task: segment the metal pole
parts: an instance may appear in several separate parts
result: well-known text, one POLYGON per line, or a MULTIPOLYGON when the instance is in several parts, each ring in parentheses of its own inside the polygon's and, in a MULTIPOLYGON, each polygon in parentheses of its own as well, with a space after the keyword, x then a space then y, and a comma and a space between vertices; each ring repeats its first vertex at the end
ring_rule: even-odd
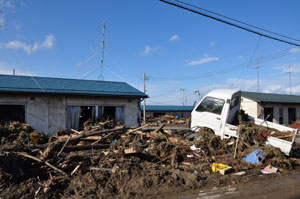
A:
POLYGON ((257 89, 259 93, 259 58, 257 58, 257 68, 256 66, 257 72, 257 89))
MULTIPOLYGON (((146 98, 144 98, 143 114, 143 122, 146 123, 146 98)), ((144 93, 146 93, 146 86, 145 81, 146 83, 146 78, 145 71, 143 76, 144 86, 144 93)))
POLYGON ((195 94, 199 95, 198 96, 198 102, 200 102, 200 97, 201 95, 199 90, 195 91, 195 94))
POLYGON ((106 25, 104 20, 103 22, 103 26, 102 39, 102 53, 101 57, 100 72, 99 79, 102 80, 103 80, 103 76, 102 74, 103 68, 104 56, 105 42, 104 37, 105 33, 105 29, 106 25))
POLYGON ((290 95, 292 93, 291 88, 291 65, 289 65, 289 73, 288 71, 289 75, 289 79, 290 89, 290 95))
POLYGON ((183 107, 184 105, 184 91, 185 89, 184 88, 180 88, 181 91, 183 91, 183 107))

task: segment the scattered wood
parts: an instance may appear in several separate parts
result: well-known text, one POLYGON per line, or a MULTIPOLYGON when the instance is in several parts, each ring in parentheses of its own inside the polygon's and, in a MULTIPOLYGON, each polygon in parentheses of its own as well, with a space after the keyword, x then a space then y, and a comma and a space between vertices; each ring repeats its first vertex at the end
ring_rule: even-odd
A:
POLYGON ((156 134, 160 131, 162 130, 165 125, 166 124, 160 124, 155 130, 150 133, 156 134))
POLYGON ((47 161, 44 161, 38 158, 31 155, 27 154, 23 152, 21 152, 17 153, 17 154, 31 159, 41 163, 44 163, 49 167, 59 172, 65 174, 63 175, 67 175, 67 173, 66 173, 60 169, 54 166, 47 161))
POLYGON ((146 124, 142 126, 137 128, 128 130, 126 133, 127 134, 133 133, 146 127, 150 125, 148 124, 146 124))
POLYGON ((71 176, 78 170, 81 165, 79 165, 81 164, 77 165, 73 171, 71 172, 71 176))
POLYGON ((59 156, 62 152, 68 143, 72 136, 70 135, 68 139, 66 141, 61 149, 58 153, 57 156, 59 156))

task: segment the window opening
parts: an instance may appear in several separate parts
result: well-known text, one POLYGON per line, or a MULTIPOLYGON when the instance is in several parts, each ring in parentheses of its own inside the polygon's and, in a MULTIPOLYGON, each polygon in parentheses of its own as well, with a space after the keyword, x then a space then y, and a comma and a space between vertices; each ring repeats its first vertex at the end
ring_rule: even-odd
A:
POLYGON ((7 124, 11 122, 12 121, 16 121, 20 122, 25 123, 25 105, 0 105, 0 124, 7 124))

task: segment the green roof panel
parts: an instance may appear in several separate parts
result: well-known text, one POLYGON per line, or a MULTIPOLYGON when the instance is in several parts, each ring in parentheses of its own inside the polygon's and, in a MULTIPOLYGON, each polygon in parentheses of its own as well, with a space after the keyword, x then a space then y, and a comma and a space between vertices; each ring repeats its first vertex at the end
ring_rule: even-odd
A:
POLYGON ((242 97, 244 97, 250 99, 254 101, 261 102, 269 102, 286 103, 300 103, 300 96, 296 95, 279 94, 267 93, 249 92, 241 92, 242 97))
POLYGON ((103 81, 91 80, 70 79, 64 78, 36 77, 24 76, 4 75, 0 75, 0 92, 26 93, 58 94, 82 95, 105 96, 111 96, 134 97, 140 97, 144 98, 148 97, 147 95, 126 83, 124 82, 103 81))

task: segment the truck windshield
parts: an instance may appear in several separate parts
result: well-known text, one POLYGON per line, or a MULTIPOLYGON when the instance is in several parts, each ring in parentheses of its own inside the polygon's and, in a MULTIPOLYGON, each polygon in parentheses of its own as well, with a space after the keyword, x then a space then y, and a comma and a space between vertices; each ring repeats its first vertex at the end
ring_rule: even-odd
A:
POLYGON ((201 112, 209 112, 214 113, 220 115, 221 115, 222 111, 225 101, 223 99, 219 99, 210 97, 206 97, 197 108, 196 111, 201 112))

